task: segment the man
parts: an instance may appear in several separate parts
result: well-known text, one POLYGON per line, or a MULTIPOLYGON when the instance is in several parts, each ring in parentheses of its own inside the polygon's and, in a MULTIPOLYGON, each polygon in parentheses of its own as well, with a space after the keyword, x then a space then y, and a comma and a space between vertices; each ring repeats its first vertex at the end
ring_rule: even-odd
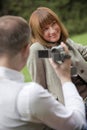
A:
MULTIPOLYGON (((22 74, 20 72, 25 65, 29 54, 29 40, 30 30, 27 23, 23 18, 15 16, 2 16, 4 17, 0 17, 0 130, 51 130, 55 129, 56 130, 81 130, 82 128, 85 124, 85 111, 84 104, 82 99, 79 95, 74 85, 71 81, 70 74, 70 67, 71 61, 70 59, 66 59, 63 64, 60 65, 53 62, 52 59, 49 59, 57 74, 60 78, 62 85, 63 92, 65 100, 65 106, 64 106, 59 102, 55 100, 55 99, 47 90, 43 89, 43 87, 38 84, 32 82, 30 83, 24 83, 24 79, 22 74)), ((68 54, 68 50, 66 46, 62 43, 61 46, 64 47, 66 53, 68 54)))

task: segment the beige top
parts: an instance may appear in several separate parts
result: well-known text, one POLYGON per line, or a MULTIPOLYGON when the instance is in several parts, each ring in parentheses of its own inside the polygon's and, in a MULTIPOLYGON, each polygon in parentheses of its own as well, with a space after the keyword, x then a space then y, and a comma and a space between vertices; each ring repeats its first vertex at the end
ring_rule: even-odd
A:
MULTIPOLYGON (((59 79, 57 77, 56 72, 55 74, 54 70, 49 62, 48 58, 38 58, 37 51, 39 50, 48 49, 40 44, 40 43, 37 42, 33 44, 32 45, 30 48, 30 55, 28 60, 27 65, 33 81, 34 81, 40 84, 45 88, 49 90, 49 92, 51 92, 54 96, 57 99, 61 102, 64 103, 63 93, 62 92, 61 83, 59 79)), ((87 82, 87 62, 86 64, 87 58, 87 46, 83 46, 75 43, 70 39, 67 39, 66 43, 69 48, 72 60, 73 66, 74 64, 77 68, 77 72, 80 77, 87 82)))

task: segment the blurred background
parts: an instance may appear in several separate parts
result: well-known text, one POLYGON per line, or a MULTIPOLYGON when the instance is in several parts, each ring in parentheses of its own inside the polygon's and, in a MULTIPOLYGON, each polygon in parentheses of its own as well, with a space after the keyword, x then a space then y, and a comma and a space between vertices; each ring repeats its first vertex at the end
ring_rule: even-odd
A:
POLYGON ((45 6, 50 8, 59 16, 63 23, 67 28, 70 34, 71 35, 80 34, 84 32, 87 32, 87 0, 0 0, 0 16, 5 15, 9 15, 7 14, 14 15, 18 15, 24 17, 28 22, 29 18, 29 17, 33 10, 34 11, 37 7, 41 6, 45 6))

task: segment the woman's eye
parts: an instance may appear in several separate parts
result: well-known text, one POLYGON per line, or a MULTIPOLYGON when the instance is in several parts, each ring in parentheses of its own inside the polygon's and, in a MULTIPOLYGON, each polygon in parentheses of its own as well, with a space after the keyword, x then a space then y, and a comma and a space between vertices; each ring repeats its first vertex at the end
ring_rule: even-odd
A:
POLYGON ((52 24, 53 27, 56 23, 56 22, 55 20, 52 24))
POLYGON ((49 29, 47 27, 43 29, 43 31, 47 31, 49 29))

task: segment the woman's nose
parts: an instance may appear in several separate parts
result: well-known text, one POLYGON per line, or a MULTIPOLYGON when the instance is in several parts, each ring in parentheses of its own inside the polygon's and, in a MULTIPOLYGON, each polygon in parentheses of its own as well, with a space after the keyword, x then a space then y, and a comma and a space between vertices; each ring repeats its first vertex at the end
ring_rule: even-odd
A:
POLYGON ((50 33, 54 33, 55 31, 52 27, 48 28, 50 29, 50 33))

